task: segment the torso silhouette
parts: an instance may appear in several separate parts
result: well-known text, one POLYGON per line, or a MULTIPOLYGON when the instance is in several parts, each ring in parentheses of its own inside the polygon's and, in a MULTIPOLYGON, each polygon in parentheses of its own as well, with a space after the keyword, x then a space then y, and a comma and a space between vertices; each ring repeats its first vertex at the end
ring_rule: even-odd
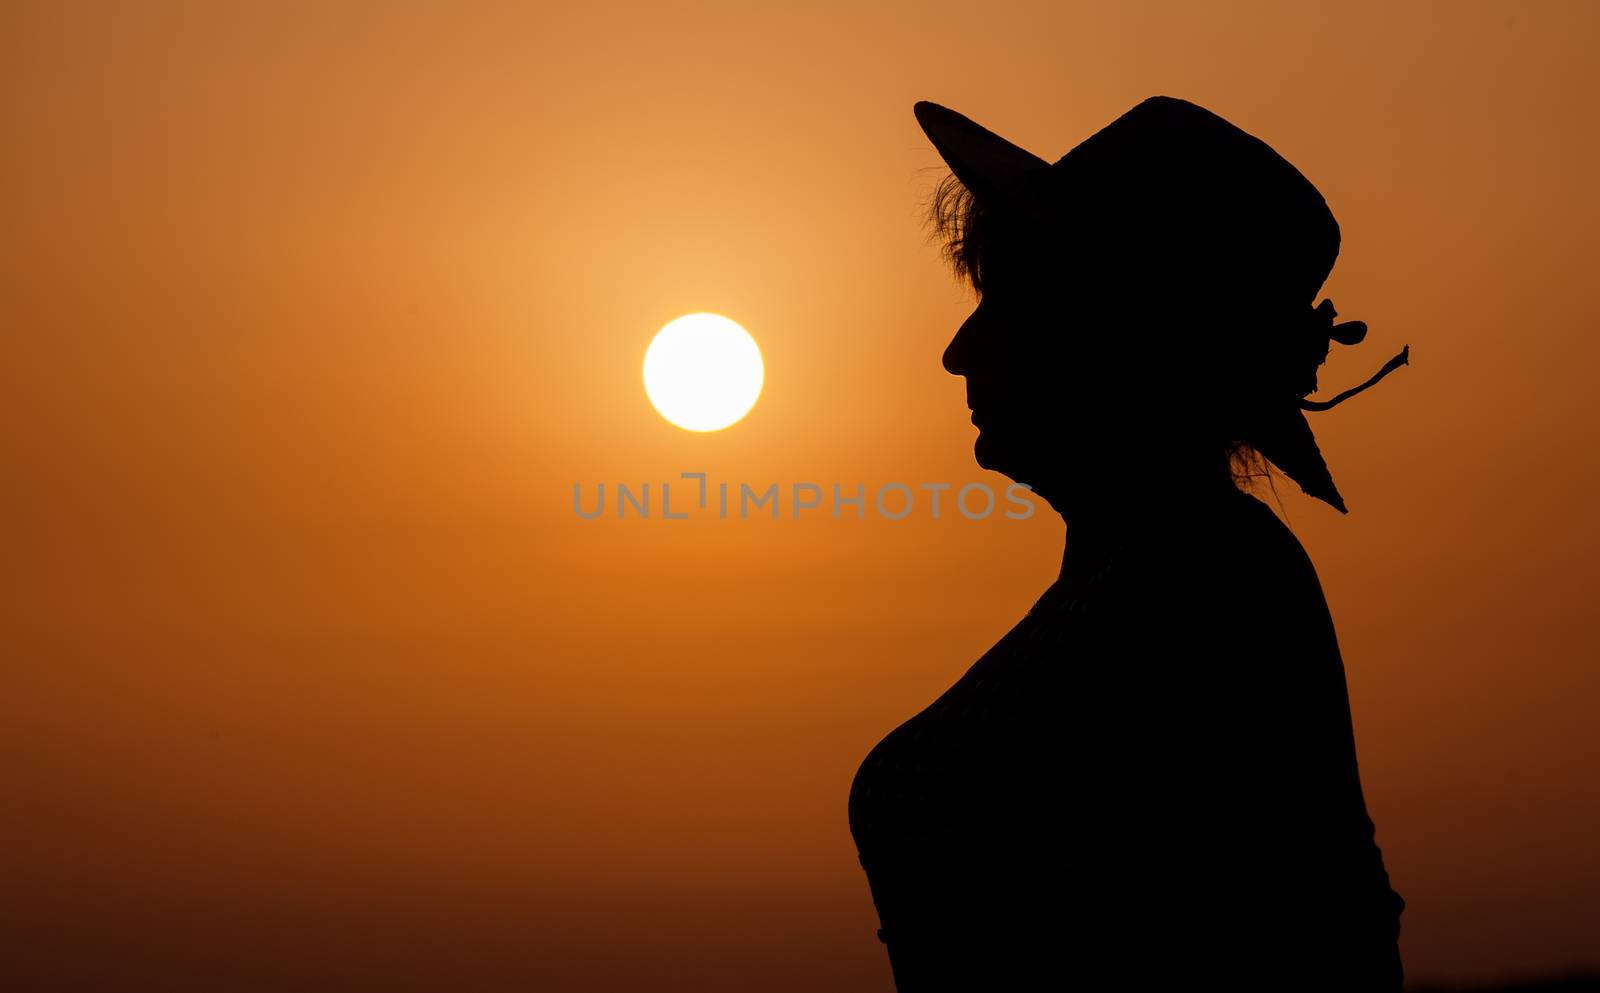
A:
POLYGON ((1299 541, 1259 498, 1240 492, 1235 499, 1173 518, 1101 553, 1070 547, 1063 574, 1025 617, 937 701, 886 736, 862 763, 851 790, 848 815, 899 991, 1141 988, 1214 980, 1227 990, 1400 990, 1397 941, 1403 900, 1391 889, 1360 785, 1342 660, 1321 585, 1299 541))

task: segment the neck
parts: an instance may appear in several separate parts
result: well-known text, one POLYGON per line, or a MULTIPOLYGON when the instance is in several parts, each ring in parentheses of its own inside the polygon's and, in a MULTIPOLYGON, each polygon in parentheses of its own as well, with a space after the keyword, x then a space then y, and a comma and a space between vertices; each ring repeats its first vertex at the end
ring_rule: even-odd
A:
POLYGON ((1059 581, 1075 588, 1094 576, 1099 570, 1139 547, 1155 544, 1170 544, 1197 529, 1215 525, 1215 513, 1250 498, 1229 479, 1188 485, 1136 486, 1121 491, 1079 495, 1076 499, 1049 500, 1068 525, 1059 581))

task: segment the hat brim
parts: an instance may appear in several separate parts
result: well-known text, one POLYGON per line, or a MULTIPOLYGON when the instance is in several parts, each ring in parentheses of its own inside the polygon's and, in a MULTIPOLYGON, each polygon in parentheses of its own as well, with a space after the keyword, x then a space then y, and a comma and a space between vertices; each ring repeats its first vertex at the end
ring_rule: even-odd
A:
POLYGON ((981 202, 1021 204, 1028 199, 1025 183, 1027 174, 1049 169, 1050 163, 992 132, 961 114, 930 101, 917 101, 912 108, 918 123, 957 179, 981 202))

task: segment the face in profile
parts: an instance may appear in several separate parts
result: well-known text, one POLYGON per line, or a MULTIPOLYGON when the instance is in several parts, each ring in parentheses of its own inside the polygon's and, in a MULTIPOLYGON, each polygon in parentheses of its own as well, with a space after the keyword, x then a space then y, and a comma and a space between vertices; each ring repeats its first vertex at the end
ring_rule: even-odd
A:
POLYGON ((1104 330, 1085 294, 1074 294, 1064 278, 989 266, 978 305, 953 337, 942 357, 945 370, 966 380, 967 399, 978 434, 974 453, 979 466, 1002 473, 1046 496, 1068 484, 1076 465, 1085 465, 1110 413, 1104 393, 1111 377, 1082 336, 1104 330))

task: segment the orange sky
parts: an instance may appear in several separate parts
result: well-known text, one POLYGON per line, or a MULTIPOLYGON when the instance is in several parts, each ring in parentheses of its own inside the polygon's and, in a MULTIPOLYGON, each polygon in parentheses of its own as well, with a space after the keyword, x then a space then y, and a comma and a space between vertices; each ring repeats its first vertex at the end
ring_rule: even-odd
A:
POLYGON ((0 10, 4 291, 5 634, 1 704, 7 989, 436 989, 888 991, 890 975, 844 816, 850 777, 875 741, 942 691, 1029 607, 1059 567, 1061 520, 938 519, 577 520, 571 486, 662 481, 695 470, 734 484, 1006 483, 973 465, 962 382, 942 372, 938 356, 972 303, 922 238, 919 206, 943 168, 910 114, 915 99, 946 103, 1051 160, 1148 95, 1188 97, 1269 141, 1323 190, 1343 228, 1344 251, 1325 292, 1371 330, 1366 348, 1333 348, 1322 386, 1353 386, 1407 342, 1413 364, 1313 424, 1352 514, 1345 518, 1280 479, 1281 507, 1318 567, 1344 650, 1365 788, 1393 884, 1407 900, 1401 944, 1409 976, 1462 979, 1600 963, 1600 744, 1595 589, 1594 253, 1598 8, 1591 4, 1031 4, 979 25, 964 4, 624 6, 581 12, 530 5, 47 3, 0 10), (638 370, 650 334, 674 316, 706 309, 740 320, 763 345, 767 391, 744 422, 712 436, 673 429, 649 409, 638 370))

